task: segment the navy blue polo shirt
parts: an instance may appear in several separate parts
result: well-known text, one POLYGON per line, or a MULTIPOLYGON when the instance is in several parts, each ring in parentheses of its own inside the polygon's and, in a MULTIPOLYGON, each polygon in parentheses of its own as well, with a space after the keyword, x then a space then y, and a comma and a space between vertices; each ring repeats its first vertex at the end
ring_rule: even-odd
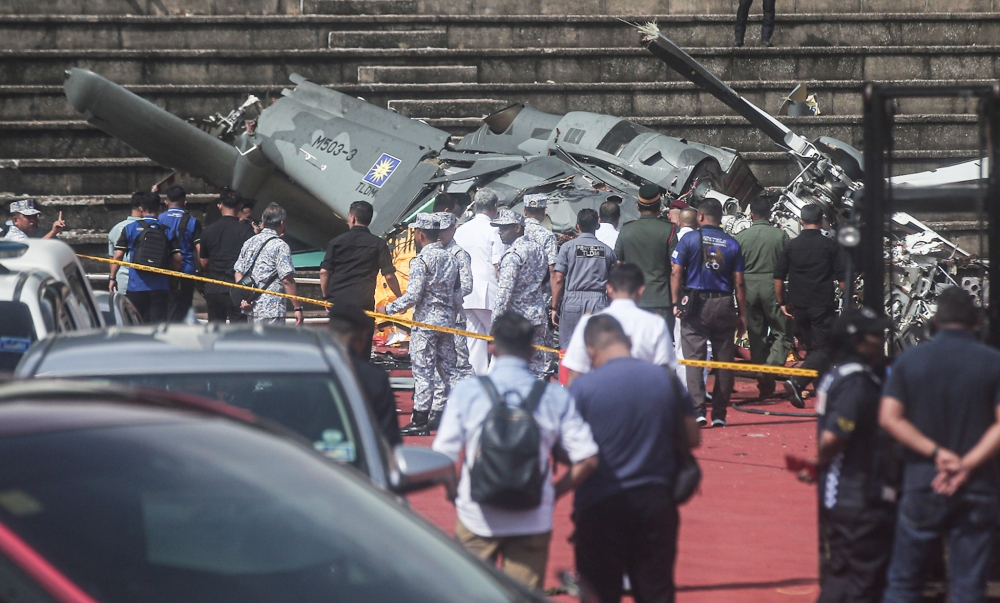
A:
MULTIPOLYGON (((962 329, 944 329, 930 341, 908 349, 893 364, 882 394, 901 400, 904 406, 905 417, 922 433, 939 445, 962 456, 974 447, 996 420, 996 408, 1000 402, 1000 351, 979 342, 972 332, 962 329)), ((903 489, 907 490, 928 489, 936 473, 934 462, 907 449, 905 460, 903 489)), ((997 492, 1000 488, 1000 468, 995 457, 970 476, 965 489, 982 492, 997 492)))
POLYGON ((672 263, 685 267, 685 286, 702 291, 723 292, 732 292, 734 288, 733 273, 743 273, 745 268, 743 256, 738 242, 719 227, 705 225, 698 231, 690 232, 679 241, 671 257, 672 263))
MULTIPOLYGON (((129 269, 128 291, 136 292, 147 291, 169 291, 169 277, 142 270, 129 269)), ((156 217, 144 217, 125 225, 114 249, 125 251, 135 257, 135 246, 140 230, 141 225, 148 224, 158 228, 164 228, 156 217)), ((168 237, 172 244, 175 242, 168 237)))
POLYGON ((194 256, 195 246, 200 243, 202 227, 200 222, 192 216, 188 222, 185 233, 178 232, 182 219, 187 212, 180 208, 171 208, 159 216, 159 221, 168 228, 167 234, 169 239, 175 240, 180 247, 182 258, 181 271, 187 274, 195 274, 196 270, 194 256))
POLYGON ((574 493, 574 508, 577 512, 621 491, 647 485, 662 485, 672 490, 675 473, 675 442, 678 414, 694 417, 694 403, 673 374, 663 367, 636 358, 624 357, 615 359, 575 379, 570 388, 580 414, 589 425, 599 449, 599 464, 597 469, 574 493), (678 411, 677 404, 682 405, 682 411, 678 411))

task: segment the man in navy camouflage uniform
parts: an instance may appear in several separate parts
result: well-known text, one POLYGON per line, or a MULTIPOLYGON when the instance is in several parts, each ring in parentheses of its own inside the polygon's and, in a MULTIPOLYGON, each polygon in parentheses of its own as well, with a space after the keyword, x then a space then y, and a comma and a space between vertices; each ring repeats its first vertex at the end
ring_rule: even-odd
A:
MULTIPOLYGON (((459 279, 460 287, 456 292, 456 328, 467 330, 467 321, 463 306, 464 297, 473 291, 473 279, 470 254, 455 242, 453 238, 457 225, 457 218, 449 208, 439 213, 442 220, 442 228, 440 239, 443 248, 457 259, 459 264, 459 279)), ((456 362, 452 377, 452 386, 463 379, 473 376, 474 372, 469 361, 469 350, 467 338, 461 335, 454 335, 456 355, 456 362)), ((443 406, 448 396, 448 390, 444 380, 436 377, 433 392, 432 407, 443 406)), ((429 423, 429 430, 436 431, 441 417, 438 413, 429 423)), ((439 210, 439 204, 435 201, 434 209, 439 210)))
MULTIPOLYGON (((445 214, 419 214, 409 228, 416 229, 415 238, 422 251, 410 262, 410 274, 406 292, 386 307, 386 314, 396 314, 413 307, 413 321, 454 329, 457 312, 456 304, 460 298, 459 263, 453 254, 445 251, 439 240, 445 214)), ((434 378, 443 379, 446 394, 450 389, 456 361, 454 335, 447 333, 414 326, 411 332, 409 349, 414 380, 414 401, 411 422, 400 431, 404 435, 430 435, 429 423, 432 419, 438 423, 446 400, 433 400, 434 378)))
MULTIPOLYGON (((548 346, 549 332, 545 301, 542 295, 542 288, 548 274, 547 259, 543 248, 525 236, 524 217, 509 210, 502 210, 495 219, 491 221, 491 225, 498 228, 502 242, 509 246, 501 258, 499 266, 498 289, 494 304, 493 316, 500 316, 509 309, 527 318, 536 328, 533 345, 548 346)), ((529 365, 530 370, 541 378, 545 375, 548 362, 548 354, 537 352, 529 365)))

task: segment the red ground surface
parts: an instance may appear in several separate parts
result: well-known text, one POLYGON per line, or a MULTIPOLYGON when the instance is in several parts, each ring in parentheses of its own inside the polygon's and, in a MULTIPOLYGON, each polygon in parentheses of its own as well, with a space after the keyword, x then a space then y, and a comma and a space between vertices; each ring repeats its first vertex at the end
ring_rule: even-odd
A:
MULTIPOLYGON (((676 579, 680 603, 813 601, 817 598, 816 488, 801 484, 784 467, 784 454, 811 455, 814 450, 815 420, 750 414, 730 409, 728 427, 704 430, 702 446, 695 452, 704 474, 701 492, 682 508, 676 579)), ((570 518, 572 495, 558 502, 554 516, 554 529, 546 587, 558 586, 557 572, 573 568, 573 550, 567 540, 573 528, 570 518)), ((412 507, 448 534, 453 534, 456 517, 454 507, 444 499, 441 488, 410 496, 412 507)), ((734 402, 756 396, 756 383, 738 378, 734 402)), ((401 425, 407 423, 412 403, 410 393, 398 395, 401 425)), ((776 411, 796 411, 788 403, 782 402, 765 408, 776 411)), ((410 444, 430 446, 431 437, 406 438, 410 444)))

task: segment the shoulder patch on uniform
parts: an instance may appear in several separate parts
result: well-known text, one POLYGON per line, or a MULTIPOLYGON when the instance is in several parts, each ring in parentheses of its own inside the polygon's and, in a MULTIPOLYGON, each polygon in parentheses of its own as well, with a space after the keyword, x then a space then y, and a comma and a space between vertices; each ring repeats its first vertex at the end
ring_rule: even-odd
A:
POLYGON ((855 428, 855 422, 851 420, 844 417, 839 417, 837 420, 837 425, 843 432, 847 433, 852 432, 855 428))
POLYGON ((855 362, 851 362, 838 367, 837 371, 840 376, 846 376, 860 371, 864 371, 865 367, 861 363, 855 362))
POLYGON ((577 258, 606 258, 606 250, 604 245, 577 245, 575 249, 575 254, 577 258))

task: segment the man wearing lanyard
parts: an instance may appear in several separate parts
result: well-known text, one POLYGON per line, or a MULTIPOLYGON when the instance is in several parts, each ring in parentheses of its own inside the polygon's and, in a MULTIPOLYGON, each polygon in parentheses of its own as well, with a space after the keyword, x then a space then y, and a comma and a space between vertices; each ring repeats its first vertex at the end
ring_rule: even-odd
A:
MULTIPOLYGON (((717 199, 705 199, 698 207, 698 219, 701 227, 696 236, 693 232, 679 242, 672 255, 673 268, 671 278, 674 312, 681 320, 681 341, 685 359, 702 360, 706 359, 707 343, 711 342, 714 359, 721 362, 733 362, 735 350, 734 334, 746 331, 746 291, 744 277, 744 261, 738 242, 721 229, 722 207, 717 199), (695 303, 686 311, 679 307, 686 298, 695 303), (736 307, 732 304, 734 290, 736 294, 736 307)), ((734 383, 732 370, 718 370, 713 391, 712 427, 725 427, 727 410, 734 383)), ((688 367, 686 373, 687 387, 698 407, 697 423, 703 427, 708 423, 705 417, 705 385, 700 367, 688 367)))

